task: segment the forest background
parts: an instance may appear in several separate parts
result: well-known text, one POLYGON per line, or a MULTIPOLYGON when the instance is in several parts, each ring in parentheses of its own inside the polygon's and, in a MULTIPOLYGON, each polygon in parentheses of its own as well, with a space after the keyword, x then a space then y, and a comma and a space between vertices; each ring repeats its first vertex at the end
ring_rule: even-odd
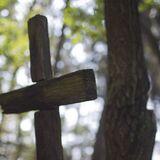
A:
MULTIPOLYGON (((80 69, 91 68, 95 70, 98 93, 98 98, 94 101, 86 102, 78 104, 74 104, 74 107, 68 106, 61 106, 60 111, 62 122, 62 139, 64 150, 64 156, 65 160, 91 160, 94 156, 94 148, 98 149, 95 144, 97 131, 101 132, 98 128, 102 121, 100 121, 107 96, 106 86, 107 76, 107 57, 108 51, 105 26, 104 21, 104 4, 103 0, 1 0, 0 3, 0 91, 1 93, 32 84, 30 74, 29 51, 27 29, 27 20, 36 14, 42 14, 48 17, 52 65, 55 76, 59 76, 66 73, 80 69)), ((154 151, 153 160, 160 158, 160 135, 159 131, 160 119, 160 106, 159 102, 160 98, 160 38, 160 0, 142 0, 139 5, 140 17, 145 58, 148 69, 151 85, 150 95, 147 107, 154 110, 157 120, 157 131, 154 151)), ((33 119, 34 112, 31 112, 18 115, 4 115, 0 111, 0 159, 19 160, 31 160, 35 159, 35 145, 33 119)), ((104 151, 103 143, 99 150, 104 151)), ((104 160, 104 156, 98 160, 104 160)))

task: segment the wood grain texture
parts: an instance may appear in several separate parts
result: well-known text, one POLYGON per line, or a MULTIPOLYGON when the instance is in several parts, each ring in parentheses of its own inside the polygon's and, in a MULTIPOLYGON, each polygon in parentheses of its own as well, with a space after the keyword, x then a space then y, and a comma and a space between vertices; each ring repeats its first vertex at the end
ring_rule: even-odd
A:
POLYGON ((155 133, 156 129, 153 112, 147 110, 146 106, 148 97, 149 85, 149 81, 144 59, 143 54, 143 47, 142 42, 138 8, 139 4, 139 0, 105 0, 105 11, 107 32, 108 48, 108 61, 107 70, 108 75, 107 80, 108 84, 106 109, 104 126, 106 146, 105 152, 107 160, 151 160, 153 147, 155 140, 155 133))
POLYGON ((30 50, 31 69, 31 77, 33 82, 36 82, 42 80, 51 79, 52 77, 51 65, 50 58, 50 48, 48 34, 48 28, 47 19, 45 16, 39 15, 37 15, 30 19, 29 18, 28 25, 29 42, 30 50))
MULTIPOLYGON (((48 92, 53 92, 50 90, 50 86, 46 85, 48 86, 43 87, 43 93, 42 95, 46 95, 46 98, 41 97, 41 93, 41 92, 34 90, 39 94, 35 96, 41 99, 41 103, 39 100, 39 105, 35 103, 35 106, 42 106, 42 108, 52 108, 50 109, 56 108, 53 110, 36 112, 35 115, 34 119, 35 123, 35 132, 36 144, 37 160, 62 160, 63 158, 63 151, 61 139, 61 123, 58 106, 54 106, 53 104, 49 105, 50 102, 46 104, 47 103, 43 103, 46 102, 48 98, 47 97, 52 95, 48 95, 48 92)), ((50 60, 48 30, 47 22, 47 18, 43 16, 37 15, 36 16, 30 19, 28 23, 29 31, 30 46, 31 62, 31 73, 32 81, 38 82, 42 80, 48 80, 52 78, 52 73, 50 60)), ((37 102, 34 98, 32 102, 37 102)), ((47 83, 51 84, 51 82, 44 82, 47 83)))
POLYGON ((92 69, 88 69, 86 70, 82 70, 65 75, 58 78, 53 79, 44 81, 42 81, 34 85, 17 90, 6 93, 0 95, 0 105, 1 105, 4 112, 5 113, 19 113, 28 111, 33 110, 45 110, 52 109, 51 105, 63 105, 81 102, 96 99, 97 97, 95 79, 94 73, 92 69))
POLYGON ((35 115, 35 128, 36 140, 37 156, 37 160, 63 160, 63 150, 61 142, 61 125, 60 121, 59 108, 58 109, 56 105, 55 107, 56 109, 52 111, 44 111, 36 112, 35 115))

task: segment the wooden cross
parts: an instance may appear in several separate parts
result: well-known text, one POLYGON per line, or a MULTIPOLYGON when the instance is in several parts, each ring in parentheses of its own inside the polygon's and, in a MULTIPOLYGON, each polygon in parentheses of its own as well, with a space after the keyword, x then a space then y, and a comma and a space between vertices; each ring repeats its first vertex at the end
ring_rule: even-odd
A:
POLYGON ((63 105, 81 102, 95 99, 97 97, 95 79, 93 70, 89 69, 85 70, 82 70, 62 76, 61 77, 52 79, 52 75, 50 57, 50 51, 48 33, 48 29, 47 18, 41 15, 37 15, 28 21, 28 29, 30 46, 31 68, 31 77, 33 82, 37 82, 36 84, 20 89, 16 90, 6 93, 0 95, 0 105, 2 106, 3 112, 7 114, 12 113, 20 113, 33 110, 41 110, 36 112, 34 117, 35 121, 36 146, 37 150, 37 160, 63 160, 63 151, 61 141, 61 125, 59 111, 59 105, 63 105))

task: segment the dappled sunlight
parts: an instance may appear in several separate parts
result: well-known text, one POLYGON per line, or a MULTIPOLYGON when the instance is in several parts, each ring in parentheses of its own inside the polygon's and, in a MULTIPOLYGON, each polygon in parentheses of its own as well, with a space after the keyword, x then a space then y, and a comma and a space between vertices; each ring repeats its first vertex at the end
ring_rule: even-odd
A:
POLYGON ((4 10, 0 11, 1 16, 3 17, 7 17, 9 15, 9 11, 6 9, 2 9, 4 10))
POLYGON ((52 5, 53 9, 58 10, 58 11, 64 8, 65 6, 65 2, 62 0, 53 0, 53 1, 52 5))
POLYGON ((86 102, 84 102, 80 104, 80 108, 79 113, 80 111, 81 116, 88 116, 90 114, 98 112, 101 112, 103 107, 104 103, 103 99, 99 97, 100 98, 95 99, 97 100, 86 102))
POLYGON ((32 123, 30 119, 28 118, 24 119, 23 119, 20 124, 20 126, 21 130, 27 132, 31 131, 32 127, 32 123))
POLYGON ((87 53, 85 52, 83 44, 79 43, 80 44, 76 44, 71 51, 71 55, 77 60, 77 62, 81 63, 85 61, 87 58, 87 53))
MULTIPOLYGON (((5 65, 6 61, 6 57, 2 55, 0 55, 0 67, 4 65, 5 65)), ((3 44, 3 42, 1 42, 1 36, 0 38, 0 43, 3 44)))
MULTIPOLYGON (((97 86, 98 98, 95 100, 69 105, 59 106, 62 129, 62 142, 64 149, 64 155, 66 160, 90 160, 94 151, 94 144, 96 140, 96 134, 99 127, 102 112, 108 97, 106 82, 108 77, 108 48, 105 29, 104 12, 103 13, 104 5, 102 1, 88 0, 35 0, 16 0, 11 3, 4 0, 0 5, 0 92, 2 93, 34 84, 32 83, 30 73, 30 56, 28 40, 27 20, 31 17, 37 14, 45 15, 48 21, 52 69, 56 76, 60 76, 73 71, 89 68, 93 69, 95 73, 97 86)), ((160 0, 156 0, 150 1, 144 0, 140 7, 140 11, 145 14, 141 17, 145 21, 147 18, 147 23, 143 27, 148 27, 149 34, 143 32, 145 59, 150 75, 152 90, 147 105, 147 110, 153 110, 157 119, 157 131, 155 139, 156 142, 154 147, 153 158, 152 160, 156 160, 160 159, 160 108, 159 95, 160 91, 159 52, 159 47, 154 47, 159 44, 160 32, 160 25, 159 20, 160 14, 159 10, 160 0), (158 99, 155 104, 156 97, 158 99), (149 36, 152 36, 150 40, 149 36)), ((34 112, 28 112, 16 115, 4 115, 1 110, 0 117, 0 160, 31 160, 35 159, 35 143, 34 112)), ((41 94, 37 94, 35 98, 41 101, 41 94)), ((44 108, 49 106, 44 103, 44 108)), ((63 87, 59 92, 63 93, 63 87)), ((147 28, 141 30, 146 32, 147 28)), ((45 95, 49 94, 45 91, 45 95)), ((31 92, 30 97, 33 98, 31 92)), ((98 147, 101 151, 101 146, 98 147)))
POLYGON ((73 7, 77 7, 78 8, 79 7, 85 10, 85 12, 89 13, 89 14, 93 15, 94 13, 95 2, 92 0, 74 0, 72 1, 71 2, 71 6, 73 7))
POLYGON ((160 158, 160 141, 156 141, 155 144, 153 154, 152 160, 159 160, 160 158))
POLYGON ((65 117, 65 122, 66 128, 70 129, 69 130, 73 129, 74 126, 75 128, 75 124, 76 125, 78 120, 78 116, 77 109, 73 108, 68 108, 67 110, 66 108, 65 117))
POLYGON ((20 86, 27 86, 33 84, 33 83, 29 77, 27 75, 26 69, 23 67, 21 67, 18 71, 16 77, 17 84, 20 86))
POLYGON ((98 126, 98 122, 100 118, 100 113, 102 110, 104 103, 103 99, 99 97, 99 98, 95 99, 97 100, 85 102, 78 104, 66 106, 61 106, 60 109, 60 113, 62 118, 64 115, 65 121, 65 122, 63 126, 62 127, 62 140, 63 146, 68 148, 72 148, 72 159, 74 156, 74 160, 81 160, 83 154, 85 153, 86 155, 91 156, 93 152, 93 148, 92 147, 87 145, 91 141, 93 144, 95 137, 95 136, 98 126), (83 148, 79 147, 75 147, 77 146, 81 146, 82 144, 83 148), (82 149, 83 151, 84 153, 82 153, 82 149))

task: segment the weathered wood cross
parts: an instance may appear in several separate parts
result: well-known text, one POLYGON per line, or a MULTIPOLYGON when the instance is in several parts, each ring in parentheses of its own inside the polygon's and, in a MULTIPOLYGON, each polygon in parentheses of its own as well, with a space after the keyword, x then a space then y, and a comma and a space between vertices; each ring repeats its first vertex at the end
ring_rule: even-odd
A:
POLYGON ((50 51, 48 33, 48 29, 47 18, 41 15, 37 15, 28 21, 28 30, 30 43, 31 71, 31 77, 33 82, 39 82, 35 84, 21 89, 16 90, 0 95, 0 104, 5 114, 14 113, 20 113, 33 110, 40 110, 35 113, 35 128, 36 140, 37 156, 37 160, 63 160, 63 151, 61 141, 61 125, 59 113, 59 105, 62 105, 74 103, 91 100, 95 99, 97 97, 95 79, 94 75, 93 70, 89 69, 85 70, 82 70, 62 76, 58 78, 52 79, 52 75, 50 57, 50 51))

